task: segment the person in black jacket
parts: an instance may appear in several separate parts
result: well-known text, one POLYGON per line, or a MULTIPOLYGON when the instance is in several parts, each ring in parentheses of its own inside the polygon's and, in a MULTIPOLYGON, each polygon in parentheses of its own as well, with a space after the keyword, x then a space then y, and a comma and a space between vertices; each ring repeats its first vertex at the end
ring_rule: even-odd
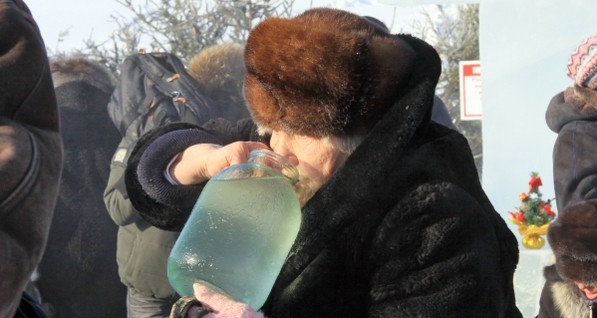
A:
POLYGON ((302 208, 302 222, 298 235, 268 298, 259 312, 195 284, 195 296, 201 306, 181 304, 173 309, 173 316, 246 317, 522 317, 515 303, 512 278, 518 259, 518 243, 502 217, 497 213, 483 191, 467 141, 460 133, 430 120, 436 85, 441 71, 439 55, 428 43, 407 34, 392 34, 357 15, 342 10, 318 8, 309 10, 293 18, 269 18, 257 25, 250 34, 245 48, 245 95, 253 123, 224 126, 212 122, 202 126, 175 124, 159 128, 142 137, 133 151, 126 171, 125 180, 130 199, 148 222, 163 229, 178 230, 183 226, 206 181, 223 168, 246 160, 250 149, 268 148, 288 158, 298 166, 300 176, 297 189, 302 208))
POLYGON ((573 85, 553 97, 549 104, 546 114, 546 121, 549 128, 558 134, 553 151, 553 170, 556 201, 560 215, 548 231, 548 239, 556 257, 556 263, 545 268, 544 272, 546 281, 541 294, 538 318, 552 318, 589 317, 591 309, 595 307, 595 301, 597 294, 597 257, 595 227, 594 220, 597 213, 594 200, 597 199, 597 146, 597 50, 597 35, 584 39, 574 51, 567 64, 567 75, 574 81, 573 85))
POLYGON ((0 189, 0 317, 46 317, 47 315, 35 294, 29 294, 26 289, 46 247, 48 235, 58 192, 63 156, 62 141, 59 131, 59 115, 45 46, 36 22, 26 4, 21 0, 0 0, 0 189))

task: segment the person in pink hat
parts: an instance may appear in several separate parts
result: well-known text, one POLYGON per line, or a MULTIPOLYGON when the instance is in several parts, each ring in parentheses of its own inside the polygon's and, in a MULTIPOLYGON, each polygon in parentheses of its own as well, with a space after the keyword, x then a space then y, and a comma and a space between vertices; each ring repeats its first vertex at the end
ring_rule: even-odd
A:
POLYGON ((544 273, 546 280, 541 296, 538 318, 553 318, 594 317, 597 313, 596 305, 597 295, 597 211, 597 126, 597 34, 583 40, 570 56, 565 72, 573 81, 572 85, 553 97, 546 112, 546 121, 549 128, 558 134, 553 150, 553 168, 556 203, 559 211, 559 216, 550 227, 548 233, 548 240, 556 259, 555 264, 545 268, 544 273))
POLYGON ((597 161, 593 160, 597 155, 597 121, 597 35, 584 39, 571 55, 566 66, 566 73, 573 81, 572 85, 559 92, 551 99, 546 112, 546 122, 548 127, 558 135, 553 150, 553 168, 557 209, 562 212, 571 203, 597 197, 597 190, 594 186, 597 182, 597 161))

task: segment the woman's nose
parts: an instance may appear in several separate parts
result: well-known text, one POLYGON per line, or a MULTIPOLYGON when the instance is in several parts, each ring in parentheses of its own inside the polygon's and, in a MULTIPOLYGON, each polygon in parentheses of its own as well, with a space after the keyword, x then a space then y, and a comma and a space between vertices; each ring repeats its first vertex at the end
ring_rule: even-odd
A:
POLYGON ((288 140, 286 134, 277 131, 273 131, 270 140, 270 147, 275 152, 282 155, 286 155, 288 151, 288 144, 287 146, 288 140))
POLYGON ((298 160, 294 154, 293 150, 291 143, 291 139, 286 133, 282 132, 274 131, 271 136, 270 143, 270 148, 276 153, 289 158, 294 164, 298 164, 298 160))

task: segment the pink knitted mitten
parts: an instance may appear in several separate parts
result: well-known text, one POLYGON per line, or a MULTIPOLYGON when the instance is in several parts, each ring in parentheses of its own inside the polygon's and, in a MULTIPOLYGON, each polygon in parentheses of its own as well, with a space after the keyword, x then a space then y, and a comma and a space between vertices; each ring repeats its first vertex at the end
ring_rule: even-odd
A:
POLYGON ((208 288, 197 283, 193 285, 195 296, 204 306, 210 308, 213 312, 203 317, 207 318, 265 318, 263 314, 255 311, 248 305, 234 301, 208 288))

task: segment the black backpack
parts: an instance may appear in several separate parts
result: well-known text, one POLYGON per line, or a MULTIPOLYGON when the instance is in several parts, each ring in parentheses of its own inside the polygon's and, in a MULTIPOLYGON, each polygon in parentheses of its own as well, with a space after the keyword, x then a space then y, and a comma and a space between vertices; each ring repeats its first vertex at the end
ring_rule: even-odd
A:
POLYGON ((121 65, 120 82, 114 91, 107 107, 109 115, 128 145, 133 145, 145 132, 168 123, 177 122, 185 122, 199 125, 213 118, 221 117, 221 112, 214 102, 207 97, 202 95, 194 78, 187 72, 185 67, 178 57, 169 53, 138 53, 127 57, 121 65))

